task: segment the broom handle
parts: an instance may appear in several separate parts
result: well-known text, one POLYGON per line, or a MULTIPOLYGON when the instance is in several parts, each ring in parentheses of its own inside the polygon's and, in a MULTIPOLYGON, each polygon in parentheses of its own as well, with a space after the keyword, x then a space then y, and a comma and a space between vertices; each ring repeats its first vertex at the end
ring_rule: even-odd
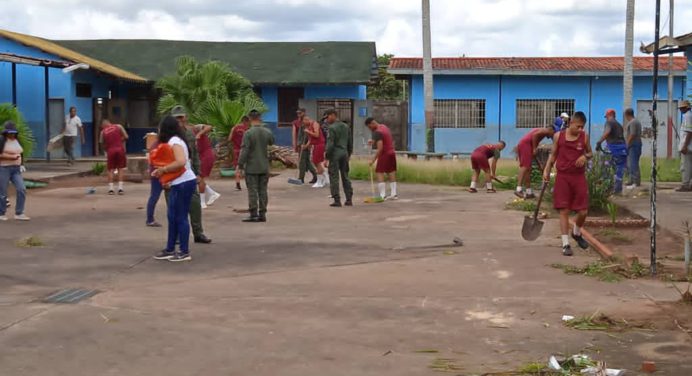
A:
POLYGON ((372 195, 374 198, 375 194, 374 182, 373 173, 373 169, 371 165, 369 168, 370 179, 371 183, 371 189, 372 195))

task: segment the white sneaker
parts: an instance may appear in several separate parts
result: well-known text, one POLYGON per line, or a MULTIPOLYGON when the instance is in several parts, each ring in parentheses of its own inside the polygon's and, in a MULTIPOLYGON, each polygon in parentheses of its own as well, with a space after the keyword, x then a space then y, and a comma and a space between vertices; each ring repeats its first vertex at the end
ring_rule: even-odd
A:
POLYGON ((384 197, 384 200, 398 200, 398 195, 390 196, 392 195, 384 197))
POLYGON ((323 180, 323 182, 322 186, 329 186, 330 184, 330 179, 328 174, 325 174, 323 180))
POLYGON ((202 209, 206 209, 207 208, 207 204, 203 201, 201 201, 201 207, 202 209))
POLYGON ((5 215, 1 215, 0 217, 0 221, 7 221, 8 219, 9 218, 5 215))
POLYGON ((626 186, 626 189, 631 190, 636 188, 638 186, 634 184, 633 184, 631 185, 626 186))
POLYGON ((316 182, 313 186, 312 184, 312 188, 323 188, 324 186, 325 185, 321 182, 320 181, 316 182))
POLYGON ((19 214, 21 215, 15 215, 14 219, 16 220, 23 221, 29 221, 30 219, 30 217, 29 217, 24 214, 19 214))
POLYGON ((214 204, 213 203, 221 197, 220 193, 214 192, 210 197, 207 202, 206 205, 210 206, 214 204))

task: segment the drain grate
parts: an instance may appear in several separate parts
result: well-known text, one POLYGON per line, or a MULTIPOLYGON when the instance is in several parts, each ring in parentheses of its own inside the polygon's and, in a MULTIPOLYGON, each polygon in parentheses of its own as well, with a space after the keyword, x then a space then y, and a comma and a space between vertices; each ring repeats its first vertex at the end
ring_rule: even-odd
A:
POLYGON ((62 304, 74 304, 91 297, 95 295, 101 291, 95 290, 86 289, 78 288, 66 288, 52 293, 41 300, 41 301, 45 303, 62 304))

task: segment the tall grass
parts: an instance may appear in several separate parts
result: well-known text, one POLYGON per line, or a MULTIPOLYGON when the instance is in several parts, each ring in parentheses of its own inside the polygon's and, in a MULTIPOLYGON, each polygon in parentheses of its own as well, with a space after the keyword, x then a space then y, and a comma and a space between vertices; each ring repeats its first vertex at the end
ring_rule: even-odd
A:
MULTIPOLYGON (((435 160, 427 161, 398 158, 397 163, 397 178, 398 182, 429 184, 433 185, 466 186, 470 185, 472 173, 471 167, 469 159, 452 160, 435 160)), ((516 182, 517 169, 517 162, 510 160, 499 160, 497 170, 497 176, 502 178, 507 182, 510 187, 516 182), (506 181, 512 179, 512 184, 506 181)), ((369 180, 369 168, 367 159, 352 159, 350 165, 351 168, 350 177, 357 180, 369 180)), ((484 181, 483 173, 479 181, 484 181)))
MULTIPOLYGON (((680 159, 672 159, 658 158, 657 167, 658 182, 681 182, 680 159)), ((640 160, 641 178, 642 184, 646 184, 646 182, 650 181, 651 175, 651 167, 652 157, 642 157, 640 160)))

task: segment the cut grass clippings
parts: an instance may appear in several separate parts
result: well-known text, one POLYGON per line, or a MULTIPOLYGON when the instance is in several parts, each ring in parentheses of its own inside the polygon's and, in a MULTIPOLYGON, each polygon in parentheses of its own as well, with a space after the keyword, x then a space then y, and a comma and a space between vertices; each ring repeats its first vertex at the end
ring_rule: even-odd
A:
POLYGON ((624 279, 635 279, 643 277, 647 275, 647 270, 643 265, 638 262, 633 262, 631 266, 627 267, 620 263, 615 263, 599 260, 589 263, 582 267, 557 263, 550 266, 562 270, 567 274, 583 275, 596 278, 605 282, 618 282, 624 279))
POLYGON ((435 358, 428 367, 434 371, 441 372, 453 372, 462 371, 463 367, 457 363, 458 361, 454 359, 442 358, 435 358))
POLYGON ((610 331, 620 332, 633 329, 648 330, 653 330, 654 328, 652 323, 647 321, 643 322, 631 322, 624 319, 616 320, 606 315, 596 312, 592 315, 578 318, 564 322, 564 326, 579 330, 610 331))
POLYGON ((506 203, 505 208, 511 210, 523 211, 527 212, 531 212, 535 211, 536 207, 536 201, 532 200, 527 200, 519 198, 516 198, 506 203))
POLYGON ((45 245, 43 241, 39 238, 35 236, 31 236, 29 237, 20 239, 15 243, 18 247, 25 248, 41 247, 45 245))

